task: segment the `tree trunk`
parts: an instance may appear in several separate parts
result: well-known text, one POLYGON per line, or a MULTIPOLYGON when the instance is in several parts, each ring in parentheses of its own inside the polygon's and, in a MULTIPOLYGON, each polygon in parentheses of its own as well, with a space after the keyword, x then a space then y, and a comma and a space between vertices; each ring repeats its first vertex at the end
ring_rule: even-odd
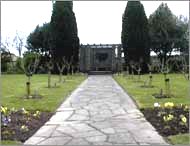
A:
POLYGON ((30 76, 28 76, 28 81, 26 83, 26 88, 27 94, 27 98, 29 98, 31 90, 30 86, 31 88, 30 81, 30 76))
POLYGON ((59 77, 59 81, 61 84, 62 80, 62 72, 60 72, 59 77))
POLYGON ((152 75, 150 71, 149 73, 149 87, 153 86, 152 85, 152 75))
POLYGON ((138 81, 140 81, 140 76, 141 78, 140 71, 140 70, 138 70, 138 81))
POLYGON ((166 65, 167 55, 168 54, 164 53, 164 63, 163 61, 164 65, 165 67, 166 65))
POLYGON ((74 73, 74 67, 72 65, 71 70, 71 75, 75 74, 74 73))
POLYGON ((165 93, 166 91, 166 96, 170 97, 168 96, 170 96, 170 85, 168 77, 165 81, 165 87, 166 89, 165 93))
POLYGON ((134 73, 133 68, 132 70, 132 74, 131 78, 133 79, 134 73))
POLYGON ((31 76, 28 76, 28 82, 30 82, 31 78, 31 76))
POLYGON ((51 88, 51 71, 48 71, 48 88, 51 88))

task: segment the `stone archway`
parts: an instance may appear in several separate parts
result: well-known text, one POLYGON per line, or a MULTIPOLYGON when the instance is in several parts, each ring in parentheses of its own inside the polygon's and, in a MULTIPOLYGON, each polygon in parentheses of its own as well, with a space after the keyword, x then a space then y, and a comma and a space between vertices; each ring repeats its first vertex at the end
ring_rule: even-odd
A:
POLYGON ((81 72, 98 71, 109 71, 113 72, 120 71, 121 69, 122 64, 121 61, 122 61, 121 54, 121 44, 102 44, 98 45, 95 44, 91 45, 81 45, 80 48, 80 61, 80 70, 81 72))

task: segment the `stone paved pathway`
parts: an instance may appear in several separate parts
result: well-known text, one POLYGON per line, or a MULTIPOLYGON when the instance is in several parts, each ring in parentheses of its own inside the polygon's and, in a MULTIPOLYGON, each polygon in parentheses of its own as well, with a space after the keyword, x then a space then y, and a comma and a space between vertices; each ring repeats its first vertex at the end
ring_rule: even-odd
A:
POLYGON ((106 75, 101 75, 97 76, 93 75, 88 77, 71 95, 57 110, 57 111, 47 123, 43 126, 30 138, 24 144, 39 145, 146 145, 144 144, 151 145, 155 144, 164 145, 168 144, 164 140, 155 130, 145 119, 132 100, 114 80, 112 76, 106 75))

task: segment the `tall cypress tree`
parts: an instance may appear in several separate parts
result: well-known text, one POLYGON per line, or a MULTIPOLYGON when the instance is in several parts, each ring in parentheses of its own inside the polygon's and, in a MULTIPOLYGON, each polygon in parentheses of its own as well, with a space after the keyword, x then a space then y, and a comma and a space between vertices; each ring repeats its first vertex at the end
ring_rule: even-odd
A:
POLYGON ((122 41, 122 45, 124 50, 125 57, 125 61, 128 65, 131 62, 140 63, 141 61, 142 68, 144 73, 147 69, 145 64, 149 62, 150 54, 149 45, 148 26, 148 22, 144 9, 143 5, 138 1, 128 1, 127 4, 126 8, 123 15, 122 22, 122 33, 121 37, 122 41))
POLYGON ((52 46, 54 54, 54 58, 57 59, 61 58, 64 56, 69 62, 72 56, 74 57, 74 62, 76 63, 78 62, 79 48, 79 42, 77 26, 75 15, 73 11, 73 2, 71 1, 56 1, 54 4, 53 8, 53 12, 51 18, 51 23, 50 21, 52 35, 53 37, 53 41, 52 46))

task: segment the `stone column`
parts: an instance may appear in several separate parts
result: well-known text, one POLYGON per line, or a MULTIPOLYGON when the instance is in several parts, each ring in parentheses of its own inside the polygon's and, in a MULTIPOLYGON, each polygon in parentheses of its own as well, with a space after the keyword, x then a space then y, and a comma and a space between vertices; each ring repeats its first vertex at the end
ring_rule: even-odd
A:
POLYGON ((81 72, 84 72, 84 59, 83 61, 84 55, 84 49, 82 45, 81 45, 79 49, 79 68, 81 72))
POLYGON ((116 69, 115 68, 115 62, 116 64, 115 55, 115 47, 116 46, 112 45, 112 70, 114 73, 116 69))
POLYGON ((90 47, 91 46, 87 45, 86 50, 86 61, 85 59, 86 63, 86 70, 87 72, 90 71, 90 64, 91 66, 90 61, 91 63, 90 58, 91 54, 90 47))
POLYGON ((121 47, 122 46, 118 45, 118 71, 121 72, 122 70, 122 62, 121 51, 121 47))

